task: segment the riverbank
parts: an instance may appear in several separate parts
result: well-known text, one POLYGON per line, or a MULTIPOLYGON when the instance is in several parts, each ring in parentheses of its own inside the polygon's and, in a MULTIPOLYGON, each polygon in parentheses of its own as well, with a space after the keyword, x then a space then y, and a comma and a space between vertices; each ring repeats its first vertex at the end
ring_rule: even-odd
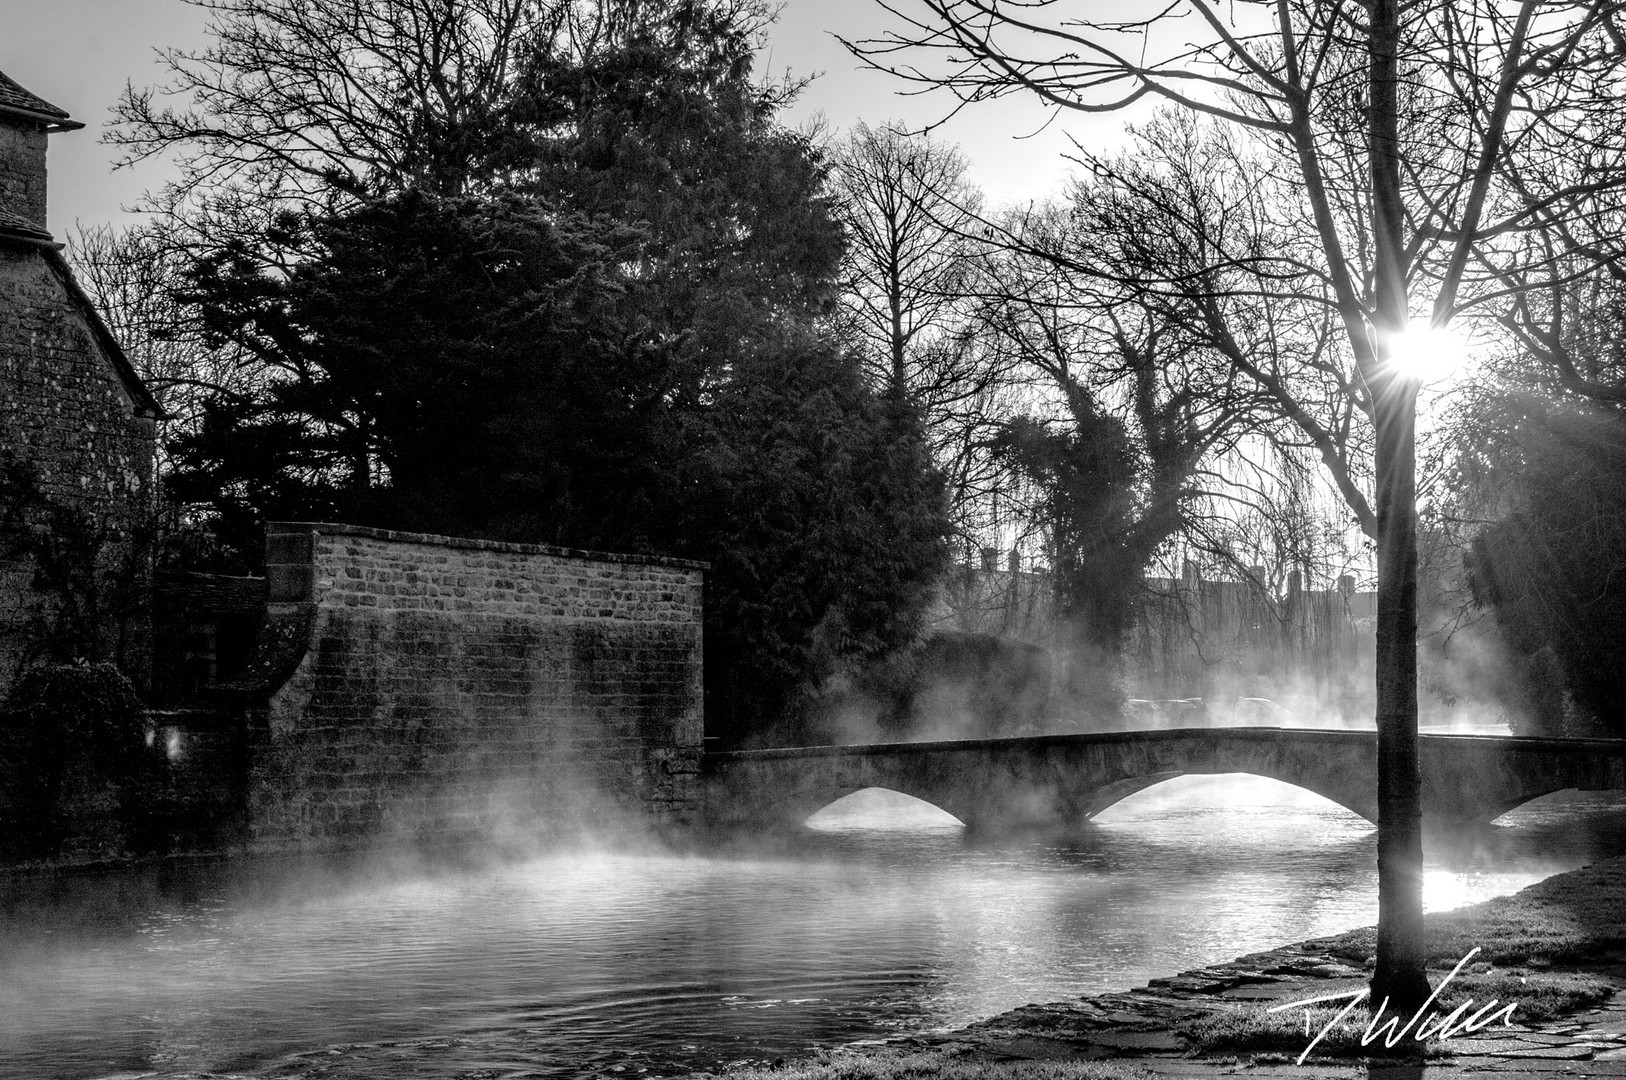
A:
POLYGON ((1398 1080, 1448 1074, 1452 1077, 1573 1076, 1626 1077, 1626 857, 1556 875, 1509 896, 1426 917, 1430 981, 1441 991, 1430 1015, 1445 1016, 1468 997, 1475 1003, 1457 1017, 1496 1020, 1488 1027, 1420 1044, 1408 1036, 1395 1050, 1412 1049, 1411 1058, 1376 1056, 1361 1044, 1364 1005, 1332 1029, 1302 1066, 1296 1060, 1335 1013, 1323 1008, 1307 1023, 1303 1008, 1269 1012, 1276 1005, 1357 992, 1367 984, 1376 935, 1372 927, 1295 944, 1158 979, 1131 991, 1017 1009, 956 1031, 915 1036, 828 1054, 786 1067, 728 1073, 729 1080, 993 1080, 1100 1080, 1140 1076, 1381 1077, 1398 1080), (1501 1019, 1508 1003, 1515 1005, 1510 1024, 1501 1019), (1497 1008, 1479 1013, 1494 998, 1497 1008))

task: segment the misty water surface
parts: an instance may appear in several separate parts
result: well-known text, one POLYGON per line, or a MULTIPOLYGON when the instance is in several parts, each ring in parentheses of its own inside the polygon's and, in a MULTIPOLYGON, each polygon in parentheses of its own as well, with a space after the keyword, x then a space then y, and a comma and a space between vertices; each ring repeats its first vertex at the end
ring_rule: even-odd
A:
MULTIPOLYGON (((663 1073, 968 1022, 1021 1004, 1128 987, 1197 964, 1371 922, 1376 914, 1373 827, 1321 798, 1256 777, 1190 777, 1148 790, 1105 812, 1084 842, 968 846, 952 819, 903 797, 862 794, 815 817, 817 828, 789 847, 701 855, 573 853, 481 866, 259 862, 131 875, 75 876, 8 891, 0 953, 0 1078, 225 1075, 259 1077, 452 1077, 564 1076, 621 1065, 624 1074, 663 1073)), ((1626 796, 1543 799, 1431 861, 1427 885, 1432 908, 1457 906, 1626 849, 1626 796)))

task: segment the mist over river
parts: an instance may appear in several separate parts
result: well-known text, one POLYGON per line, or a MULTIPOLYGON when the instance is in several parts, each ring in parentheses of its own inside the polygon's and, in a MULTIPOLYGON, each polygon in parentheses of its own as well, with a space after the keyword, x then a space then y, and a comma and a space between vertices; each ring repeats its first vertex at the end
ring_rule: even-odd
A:
MULTIPOLYGON (((182 1076, 446 1078, 664 1074, 967 1022, 1023 1004, 1129 987, 1187 967, 1375 921, 1375 832, 1369 824, 1317 796, 1253 777, 1187 777, 1145 791, 1104 812, 1081 842, 968 843, 952 818, 900 796, 864 792, 817 814, 808 833, 785 845, 690 854, 638 852, 557 854, 479 865, 267 860, 13 881, 0 887, 0 1078, 182 1076)), ((1513 890, 1555 872, 1626 852, 1626 794, 1551 796, 1450 847, 1433 838, 1426 886, 1430 908, 1443 909, 1513 890)))

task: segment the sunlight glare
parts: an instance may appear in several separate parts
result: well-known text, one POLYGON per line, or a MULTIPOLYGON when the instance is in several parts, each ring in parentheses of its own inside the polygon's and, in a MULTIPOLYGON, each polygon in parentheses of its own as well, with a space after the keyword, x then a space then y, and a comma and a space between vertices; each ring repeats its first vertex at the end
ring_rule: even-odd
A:
POLYGON ((1463 365, 1467 355, 1467 344, 1460 332, 1449 327, 1435 329, 1427 319, 1412 319, 1405 330, 1390 342, 1389 362, 1405 375, 1421 384, 1429 384, 1446 378, 1463 365))

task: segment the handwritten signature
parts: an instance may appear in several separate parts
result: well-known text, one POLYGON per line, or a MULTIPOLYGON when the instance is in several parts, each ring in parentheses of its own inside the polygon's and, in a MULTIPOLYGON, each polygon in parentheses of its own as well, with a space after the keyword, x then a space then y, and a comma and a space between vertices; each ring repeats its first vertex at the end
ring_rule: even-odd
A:
MULTIPOLYGON (((1404 1025, 1397 1028, 1399 1016, 1383 1017, 1388 1010, 1388 998, 1383 999, 1382 1007, 1371 1019, 1360 1036, 1363 1048, 1382 1036, 1386 1048, 1393 1048, 1410 1033, 1419 1044, 1431 1038, 1445 1040, 1462 1033, 1473 1033, 1502 1018, 1504 1026, 1511 1026, 1516 1003, 1502 1005, 1494 998, 1469 1016, 1465 1016, 1474 1003, 1472 998, 1465 1000, 1443 1018, 1434 1013, 1423 1019, 1450 982, 1480 950, 1477 946, 1463 957, 1404 1025)), ((1370 993, 1368 988, 1343 993, 1319 996, 1274 1006, 1266 1011, 1272 1013, 1294 1008, 1305 1008, 1306 1035, 1310 1034, 1309 1007, 1328 1002, 1345 1001, 1349 1002, 1315 1036, 1296 1061, 1299 1066, 1329 1032, 1344 1020, 1370 993)))

